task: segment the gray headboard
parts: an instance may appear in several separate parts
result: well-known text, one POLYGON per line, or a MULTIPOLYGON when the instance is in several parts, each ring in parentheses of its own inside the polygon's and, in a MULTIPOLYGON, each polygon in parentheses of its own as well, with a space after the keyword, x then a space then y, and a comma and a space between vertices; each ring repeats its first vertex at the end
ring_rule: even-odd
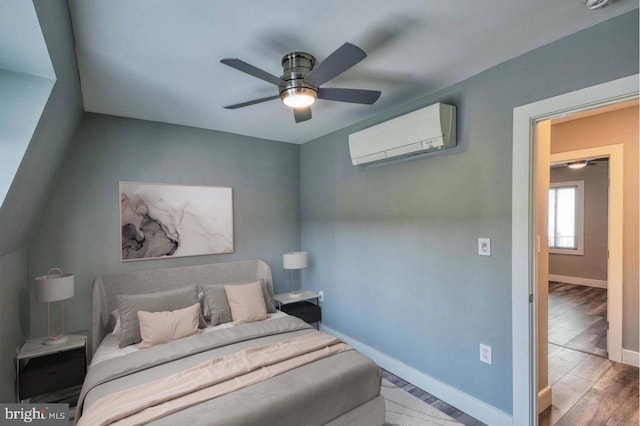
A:
POLYGON ((92 340, 92 354, 96 350, 99 344, 107 333, 111 331, 113 324, 110 320, 110 313, 117 308, 116 295, 149 293, 183 287, 195 284, 219 284, 264 279, 270 292, 273 296, 273 287, 271 270, 267 264, 260 260, 242 261, 143 271, 111 275, 99 276, 95 279, 93 289, 92 340))

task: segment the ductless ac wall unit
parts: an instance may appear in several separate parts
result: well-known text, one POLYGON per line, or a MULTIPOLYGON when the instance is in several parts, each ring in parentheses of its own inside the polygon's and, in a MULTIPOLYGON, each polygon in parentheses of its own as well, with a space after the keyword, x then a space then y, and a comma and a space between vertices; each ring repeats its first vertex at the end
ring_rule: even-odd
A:
POLYGON ((374 163, 456 147, 456 106, 438 103, 395 118, 355 133, 349 135, 349 147, 353 165, 362 165, 374 163))

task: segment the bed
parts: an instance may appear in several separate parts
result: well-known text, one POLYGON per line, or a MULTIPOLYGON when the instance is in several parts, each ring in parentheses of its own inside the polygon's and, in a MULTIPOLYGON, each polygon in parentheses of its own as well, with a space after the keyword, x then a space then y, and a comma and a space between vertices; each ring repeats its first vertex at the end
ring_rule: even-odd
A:
MULTIPOLYGON (((265 320, 235 325, 228 322, 204 328, 200 333, 144 349, 131 346, 120 348, 113 333, 114 323, 112 312, 118 308, 119 295, 153 294, 182 287, 216 285, 262 280, 266 300, 274 298, 271 272, 267 264, 259 260, 252 260, 100 276, 95 280, 93 289, 92 360, 81 393, 76 417, 88 419, 105 401, 129 388, 143 388, 149 384, 208 362, 263 347, 279 347, 292 341, 321 338, 321 333, 299 319, 280 312, 271 312, 265 320)), ((384 401, 380 394, 380 371, 374 362, 354 350, 344 350, 312 361, 225 394, 178 409, 161 418, 153 418, 153 425, 187 424, 192 425, 354 425, 371 426, 384 424, 384 401)))

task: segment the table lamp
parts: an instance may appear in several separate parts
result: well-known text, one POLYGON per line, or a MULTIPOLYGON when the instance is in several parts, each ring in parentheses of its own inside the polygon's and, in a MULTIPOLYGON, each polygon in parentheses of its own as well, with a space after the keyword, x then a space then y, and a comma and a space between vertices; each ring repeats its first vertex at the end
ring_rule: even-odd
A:
POLYGON ((67 341, 68 336, 64 335, 64 309, 63 300, 73 297, 74 293, 74 278, 73 274, 64 274, 62 270, 58 268, 53 268, 48 271, 47 275, 36 277, 36 286, 35 299, 39 302, 47 302, 48 308, 48 338, 42 344, 52 345, 61 344, 67 341), (56 336, 51 335, 50 302, 61 301, 61 333, 56 336))
POLYGON ((302 289, 301 280, 301 271, 299 270, 306 268, 308 265, 308 252, 288 252, 283 255, 283 268, 291 271, 291 295, 295 297, 297 295, 301 295, 300 290, 302 289), (299 283, 299 290, 295 290, 294 284, 293 271, 298 269, 299 283))

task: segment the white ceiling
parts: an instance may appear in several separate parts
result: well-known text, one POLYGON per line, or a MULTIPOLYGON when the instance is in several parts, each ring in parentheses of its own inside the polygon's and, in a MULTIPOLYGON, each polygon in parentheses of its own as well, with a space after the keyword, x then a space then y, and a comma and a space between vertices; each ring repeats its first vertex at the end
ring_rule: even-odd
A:
POLYGON ((565 36, 638 7, 638 0, 618 0, 603 9, 589 12, 578 0, 537 0, 533 1, 491 0, 428 1, 424 0, 296 0, 189 0, 70 0, 84 102, 87 111, 200 127, 295 143, 303 143, 462 80, 504 61, 565 36), (276 75, 281 75, 280 58, 289 51, 307 51, 321 61, 347 40, 368 52, 368 58, 322 87, 344 87, 382 90, 382 96, 374 106, 349 104, 319 100, 313 107, 313 119, 299 124, 294 123, 292 111, 277 100, 236 110, 225 110, 222 106, 277 94, 276 87, 219 63, 221 58, 236 57, 276 75))

